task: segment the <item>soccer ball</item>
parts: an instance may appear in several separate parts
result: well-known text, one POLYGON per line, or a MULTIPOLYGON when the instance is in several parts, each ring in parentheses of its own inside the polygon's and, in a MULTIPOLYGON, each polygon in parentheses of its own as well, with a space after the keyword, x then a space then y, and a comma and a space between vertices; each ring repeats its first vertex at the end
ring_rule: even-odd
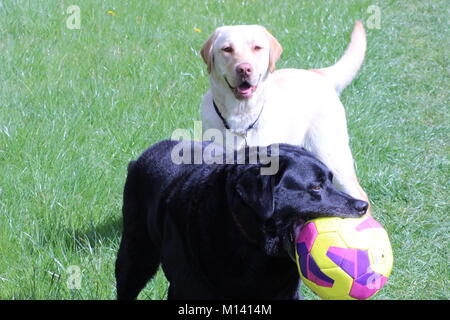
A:
POLYGON ((310 289, 323 299, 366 299, 372 296, 385 285, 392 269, 393 261, 392 250, 388 236, 384 228, 370 216, 365 216, 361 218, 319 218, 307 221, 299 233, 296 240, 296 254, 299 271, 302 280, 310 289))

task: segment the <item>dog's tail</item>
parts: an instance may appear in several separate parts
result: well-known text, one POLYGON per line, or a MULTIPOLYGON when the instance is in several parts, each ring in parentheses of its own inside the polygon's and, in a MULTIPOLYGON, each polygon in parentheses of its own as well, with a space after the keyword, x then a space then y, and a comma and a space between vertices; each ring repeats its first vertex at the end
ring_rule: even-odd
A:
POLYGON ((348 85, 350 84, 360 68, 364 60, 367 43, 366 42, 366 34, 363 25, 360 21, 356 21, 351 37, 351 40, 343 56, 332 66, 325 68, 312 70, 327 77, 334 85, 335 89, 338 94, 348 85))

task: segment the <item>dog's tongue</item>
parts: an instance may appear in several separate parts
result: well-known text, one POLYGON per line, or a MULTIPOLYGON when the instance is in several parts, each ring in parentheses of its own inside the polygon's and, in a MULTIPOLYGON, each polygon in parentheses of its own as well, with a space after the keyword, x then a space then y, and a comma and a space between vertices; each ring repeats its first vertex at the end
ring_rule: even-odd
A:
POLYGON ((248 82, 244 82, 244 83, 237 87, 237 89, 238 93, 245 96, 246 95, 248 95, 252 93, 252 87, 248 82))

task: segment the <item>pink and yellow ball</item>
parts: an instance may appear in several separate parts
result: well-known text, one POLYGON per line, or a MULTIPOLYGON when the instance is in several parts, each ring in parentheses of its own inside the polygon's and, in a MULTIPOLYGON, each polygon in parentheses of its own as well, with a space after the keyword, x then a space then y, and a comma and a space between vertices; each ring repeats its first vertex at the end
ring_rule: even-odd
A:
POLYGON ((384 228, 370 216, 365 216, 361 218, 320 218, 311 220, 306 223, 298 235, 296 242, 296 250, 298 266, 301 278, 306 285, 322 299, 367 299, 379 291, 386 283, 392 269, 393 261, 392 251, 388 236, 384 228))

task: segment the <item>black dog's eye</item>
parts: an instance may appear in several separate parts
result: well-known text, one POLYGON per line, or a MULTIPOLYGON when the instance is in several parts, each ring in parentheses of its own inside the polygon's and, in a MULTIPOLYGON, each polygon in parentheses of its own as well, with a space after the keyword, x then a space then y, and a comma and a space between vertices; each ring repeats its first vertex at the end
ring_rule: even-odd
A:
POLYGON ((223 51, 228 53, 232 53, 233 52, 233 48, 231 46, 227 46, 221 49, 223 50, 223 51))
POLYGON ((322 188, 322 186, 320 185, 312 185, 311 188, 313 191, 320 191, 322 188))

